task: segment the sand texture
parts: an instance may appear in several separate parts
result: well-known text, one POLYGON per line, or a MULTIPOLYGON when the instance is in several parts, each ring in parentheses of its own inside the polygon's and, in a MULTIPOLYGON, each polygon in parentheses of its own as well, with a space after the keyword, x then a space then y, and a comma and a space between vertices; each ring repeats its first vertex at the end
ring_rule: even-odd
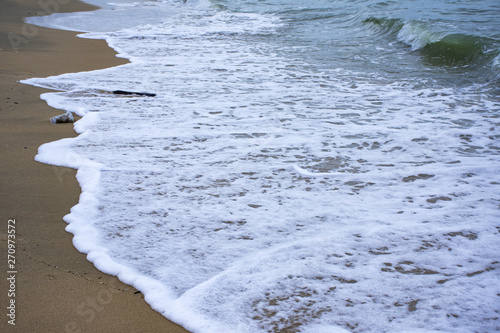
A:
POLYGON ((71 123, 54 125, 49 122, 50 118, 64 112, 49 107, 39 97, 45 90, 17 83, 21 79, 104 68, 125 63, 124 59, 116 58, 113 50, 108 47, 104 41, 88 40, 75 37, 76 33, 32 26, 22 22, 25 16, 43 15, 48 11, 66 12, 95 9, 76 0, 47 0, 45 8, 41 7, 38 0, 1 0, 0 10, 0 172, 1 266, 2 282, 0 286, 1 312, 0 332, 186 332, 183 328, 170 322, 149 307, 139 292, 115 278, 100 272, 80 253, 72 246, 72 235, 65 231, 66 224, 62 219, 77 202, 80 192, 74 170, 41 164, 34 160, 38 147, 44 143, 76 135, 71 123), (8 236, 7 225, 9 220, 15 220, 15 254, 16 266, 15 297, 7 297, 9 289, 7 267, 8 236), (16 300, 15 326, 8 324, 7 307, 11 299, 16 300))

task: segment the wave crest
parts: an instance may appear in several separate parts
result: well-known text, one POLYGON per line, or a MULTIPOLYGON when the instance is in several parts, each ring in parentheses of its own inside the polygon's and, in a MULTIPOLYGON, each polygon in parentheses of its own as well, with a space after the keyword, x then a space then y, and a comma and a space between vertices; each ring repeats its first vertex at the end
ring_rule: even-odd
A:
POLYGON ((411 47, 411 51, 418 51, 434 63, 455 66, 459 66, 480 65, 481 67, 487 64, 493 65, 493 59, 500 54, 500 49, 490 38, 448 31, 440 31, 435 29, 425 22, 385 18, 376 18, 372 17, 362 21, 367 25, 375 29, 376 32, 393 38, 411 47))

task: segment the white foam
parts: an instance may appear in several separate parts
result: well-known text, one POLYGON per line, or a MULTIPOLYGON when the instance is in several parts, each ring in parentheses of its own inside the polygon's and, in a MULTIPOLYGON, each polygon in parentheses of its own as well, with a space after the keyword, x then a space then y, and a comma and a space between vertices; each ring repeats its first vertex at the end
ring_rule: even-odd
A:
MULTIPOLYGON (((499 139, 494 134, 496 105, 483 94, 450 88, 423 88, 415 81, 391 82, 342 69, 319 70, 301 61, 280 56, 285 46, 262 41, 257 37, 283 27, 277 16, 192 10, 157 23, 105 33, 95 32, 86 37, 103 38, 133 63, 114 68, 23 82, 62 91, 42 95, 49 104, 84 116, 74 125, 80 136, 40 146, 37 161, 75 168, 82 191, 80 201, 65 218, 77 248, 100 269, 139 289, 154 309, 194 332, 265 332, 297 327, 306 332, 339 332, 347 330, 369 332, 495 330, 498 305, 498 205, 499 139), (157 93, 156 97, 122 96, 109 93, 116 89, 157 93)), ((169 4, 153 4, 160 9, 169 4)))
POLYGON ((413 50, 418 50, 423 48, 426 46, 439 41, 449 33, 443 31, 439 32, 431 31, 429 25, 420 22, 406 21, 401 29, 398 33, 397 37, 400 41, 405 43, 411 46, 413 50))

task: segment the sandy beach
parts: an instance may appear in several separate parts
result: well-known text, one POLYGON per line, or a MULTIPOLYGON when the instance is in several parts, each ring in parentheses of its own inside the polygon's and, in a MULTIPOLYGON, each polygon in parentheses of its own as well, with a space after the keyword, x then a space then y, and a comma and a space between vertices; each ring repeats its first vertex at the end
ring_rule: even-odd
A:
POLYGON ((0 198, 2 271, 1 296, 2 308, 0 332, 188 332, 181 327, 170 322, 154 310, 145 302, 141 293, 115 278, 100 272, 80 253, 72 246, 72 235, 65 231, 66 224, 62 219, 78 201, 80 190, 73 170, 37 163, 34 158, 40 145, 66 137, 76 136, 72 124, 50 125, 49 118, 63 112, 49 107, 39 97, 45 90, 17 83, 21 79, 104 68, 125 63, 124 59, 116 58, 114 52, 104 41, 88 40, 75 37, 75 33, 32 26, 23 22, 23 17, 50 13, 91 10, 96 8, 75 0, 2 0, 0 11, 0 134, 1 138, 0 153, 0 198), (8 267, 7 255, 8 249, 8 236, 14 234, 10 242, 16 246, 13 255, 15 266, 8 267), (12 319, 7 308, 13 299, 15 304, 13 325, 8 323, 12 319), (16 281, 5 279, 13 275, 16 281), (14 270, 15 274, 7 273, 14 270))

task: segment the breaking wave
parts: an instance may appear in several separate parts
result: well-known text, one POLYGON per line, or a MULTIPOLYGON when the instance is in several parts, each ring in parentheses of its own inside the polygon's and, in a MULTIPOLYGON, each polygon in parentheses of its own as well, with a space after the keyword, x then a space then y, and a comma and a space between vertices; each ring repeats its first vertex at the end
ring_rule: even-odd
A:
POLYGON ((372 17, 364 20, 363 22, 378 33, 392 38, 411 47, 411 51, 415 51, 422 55, 433 64, 441 65, 482 68, 487 67, 490 69, 495 67, 495 59, 500 53, 500 49, 497 41, 492 38, 450 31, 442 31, 423 21, 416 21, 388 18, 378 18, 372 17))

